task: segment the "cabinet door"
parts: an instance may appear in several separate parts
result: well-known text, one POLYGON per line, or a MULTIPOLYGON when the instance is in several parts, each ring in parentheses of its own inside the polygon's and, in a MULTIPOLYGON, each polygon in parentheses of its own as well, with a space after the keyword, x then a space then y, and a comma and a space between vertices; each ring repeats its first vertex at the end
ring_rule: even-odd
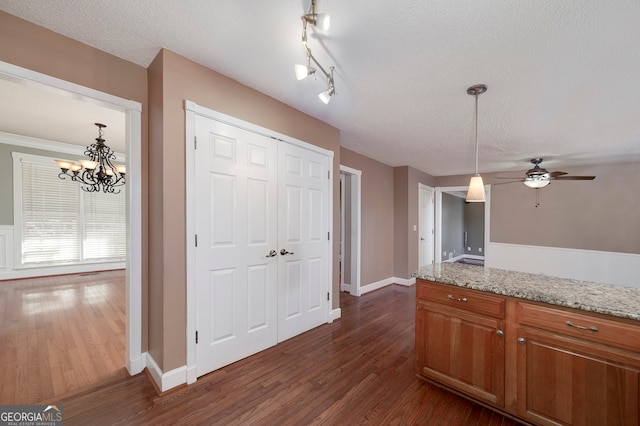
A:
POLYGON ((563 337, 559 335, 538 331, 519 329, 518 360, 518 414, 537 423, 553 425, 611 425, 637 426, 640 418, 639 398, 640 372, 637 354, 621 352, 604 346, 563 337))
POLYGON ((489 318, 441 307, 435 304, 420 302, 417 304, 416 321, 416 366, 418 373, 459 390, 479 399, 500 406, 504 406, 504 373, 505 359, 504 350, 503 323, 489 318))

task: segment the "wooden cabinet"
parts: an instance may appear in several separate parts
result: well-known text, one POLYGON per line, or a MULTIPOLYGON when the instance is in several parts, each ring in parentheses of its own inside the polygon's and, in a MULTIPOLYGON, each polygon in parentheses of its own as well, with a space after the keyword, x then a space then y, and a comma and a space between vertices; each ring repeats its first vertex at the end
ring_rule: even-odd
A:
POLYGON ((422 376, 527 422, 542 425, 608 425, 640 426, 640 324, 634 321, 519 299, 418 279, 416 290, 416 371, 422 376))
POLYGON ((640 331, 638 327, 599 318, 519 302, 516 311, 518 315, 517 382, 517 413, 520 417, 546 425, 613 425, 638 426, 640 419, 640 359, 638 353, 628 349, 640 349, 640 331))
POLYGON ((499 406, 504 405, 504 364, 505 358, 504 343, 504 299, 465 289, 446 288, 436 284, 419 282, 417 289, 418 294, 416 308, 416 369, 418 373, 470 395, 480 400, 499 406))

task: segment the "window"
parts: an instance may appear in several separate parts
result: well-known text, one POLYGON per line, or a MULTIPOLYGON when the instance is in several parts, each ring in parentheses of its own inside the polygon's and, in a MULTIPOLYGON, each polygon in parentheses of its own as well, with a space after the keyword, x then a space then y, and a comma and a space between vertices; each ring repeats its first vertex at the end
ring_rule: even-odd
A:
POLYGON ((126 257, 126 199, 124 186, 119 194, 89 193, 83 191, 78 183, 73 182, 68 178, 64 180, 58 178, 59 169, 50 157, 36 156, 14 152, 14 218, 17 241, 20 245, 19 267, 43 266, 77 264, 101 262, 124 261, 126 257))

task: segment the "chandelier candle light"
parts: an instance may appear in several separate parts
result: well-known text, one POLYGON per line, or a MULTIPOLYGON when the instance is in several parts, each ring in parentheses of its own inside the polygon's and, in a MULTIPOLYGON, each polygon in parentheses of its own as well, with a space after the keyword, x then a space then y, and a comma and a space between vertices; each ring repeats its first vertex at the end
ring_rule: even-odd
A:
POLYGON ((103 131, 107 126, 100 123, 94 123, 99 129, 99 134, 95 143, 87 147, 84 153, 90 160, 79 160, 79 164, 72 161, 64 160, 55 160, 62 172, 57 176, 61 179, 65 179, 69 176, 72 181, 80 183, 83 190, 89 192, 119 193, 120 189, 115 189, 125 184, 126 166, 117 164, 115 165, 111 162, 117 159, 114 153, 104 142, 103 131))
POLYGON ((485 202, 486 198, 484 186, 482 178, 479 173, 478 168, 478 139, 477 135, 478 131, 478 96, 487 91, 487 86, 483 84, 480 84, 469 87, 467 90, 467 94, 475 96, 475 175, 471 177, 471 178, 466 199, 467 202, 485 202))
POLYGON ((328 104, 335 92, 334 82, 334 78, 333 74, 335 67, 331 66, 328 73, 312 54, 307 42, 307 24, 309 23, 320 29, 324 34, 328 33, 330 25, 330 14, 320 14, 316 13, 316 1, 312 0, 309 12, 301 17, 303 23, 302 42, 305 49, 306 57, 307 61, 306 65, 300 64, 296 64, 294 69, 297 80, 302 80, 311 75, 315 75, 316 69, 311 66, 312 61, 320 70, 326 78, 328 87, 326 91, 321 92, 318 96, 324 104, 328 104))

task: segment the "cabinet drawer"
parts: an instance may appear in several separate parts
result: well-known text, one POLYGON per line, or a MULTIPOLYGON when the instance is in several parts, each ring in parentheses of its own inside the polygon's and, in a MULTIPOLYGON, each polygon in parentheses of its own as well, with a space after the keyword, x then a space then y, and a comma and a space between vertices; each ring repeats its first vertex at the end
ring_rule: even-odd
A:
POLYGON ((518 303, 518 324, 535 327, 560 333, 566 335, 580 337, 584 339, 638 352, 640 351, 640 322, 637 326, 628 323, 615 321, 592 316, 524 303, 518 303))
POLYGON ((442 284, 419 280, 417 287, 417 298, 460 309, 501 319, 505 317, 505 299, 498 296, 493 296, 483 292, 463 288, 451 285, 442 284))

